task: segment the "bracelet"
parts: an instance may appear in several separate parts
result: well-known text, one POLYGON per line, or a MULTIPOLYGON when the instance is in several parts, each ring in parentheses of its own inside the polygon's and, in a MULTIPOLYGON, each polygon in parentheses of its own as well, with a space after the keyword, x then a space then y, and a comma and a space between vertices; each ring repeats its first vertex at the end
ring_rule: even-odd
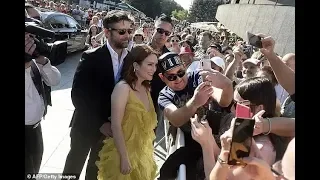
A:
POLYGON ((218 155, 218 160, 217 161, 222 165, 227 164, 227 161, 222 160, 218 155))
POLYGON ((268 120, 269 125, 269 129, 267 133, 264 133, 262 134, 266 135, 270 134, 271 130, 271 120, 269 118, 265 118, 268 120))

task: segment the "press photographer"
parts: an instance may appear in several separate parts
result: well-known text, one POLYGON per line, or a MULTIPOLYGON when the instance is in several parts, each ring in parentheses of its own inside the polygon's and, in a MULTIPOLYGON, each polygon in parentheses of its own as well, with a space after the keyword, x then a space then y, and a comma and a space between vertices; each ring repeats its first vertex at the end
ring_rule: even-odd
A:
POLYGON ((39 47, 39 40, 34 37, 36 36, 25 31, 25 172, 26 174, 39 172, 42 159, 43 151, 43 143, 42 132, 40 123, 42 119, 46 114, 47 109, 47 105, 51 104, 50 99, 50 88, 48 92, 47 87, 54 86, 58 85, 60 83, 61 75, 59 71, 56 67, 52 66, 49 59, 45 57, 42 50, 43 47, 39 47))

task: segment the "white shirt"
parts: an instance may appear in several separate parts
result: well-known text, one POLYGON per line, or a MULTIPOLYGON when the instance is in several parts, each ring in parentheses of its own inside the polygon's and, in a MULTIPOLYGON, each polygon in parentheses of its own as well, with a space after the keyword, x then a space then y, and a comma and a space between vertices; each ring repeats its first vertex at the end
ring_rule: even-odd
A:
POLYGON ((111 55, 111 56, 113 67, 114 76, 115 82, 116 83, 119 81, 120 75, 121 74, 117 74, 121 72, 123 61, 126 56, 127 56, 128 52, 129 51, 125 48, 123 49, 122 54, 120 59, 119 60, 119 56, 113 49, 110 45, 107 39, 107 48, 108 48, 111 55))
POLYGON ((98 27, 103 28, 103 23, 101 18, 98 22, 98 27))
POLYGON ((186 73, 187 71, 187 73, 192 72, 196 70, 201 68, 200 65, 200 61, 193 61, 189 66, 187 69, 186 73))
MULTIPOLYGON (((44 104, 43 98, 40 96, 34 84, 30 73, 31 71, 31 66, 26 69, 25 70, 25 125, 33 125, 35 124, 41 120, 45 109, 44 104)), ((44 65, 38 64, 37 65, 38 67, 43 80, 49 86, 54 86, 59 84, 60 83, 61 75, 59 71, 56 67, 51 66, 50 62, 44 65)))
POLYGON ((286 99, 289 95, 289 93, 279 84, 275 86, 276 95, 278 100, 279 100, 281 105, 283 104, 286 99))

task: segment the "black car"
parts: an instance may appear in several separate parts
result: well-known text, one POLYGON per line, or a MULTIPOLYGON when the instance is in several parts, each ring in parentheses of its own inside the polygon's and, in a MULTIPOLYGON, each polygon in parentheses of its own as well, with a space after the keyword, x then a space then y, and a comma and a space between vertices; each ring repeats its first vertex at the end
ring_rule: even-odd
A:
POLYGON ((87 34, 87 30, 84 30, 74 18, 66 14, 58 12, 40 12, 41 18, 41 20, 45 28, 54 32, 55 32, 55 41, 67 41, 67 53, 73 52, 86 49, 87 48, 85 44, 87 34))

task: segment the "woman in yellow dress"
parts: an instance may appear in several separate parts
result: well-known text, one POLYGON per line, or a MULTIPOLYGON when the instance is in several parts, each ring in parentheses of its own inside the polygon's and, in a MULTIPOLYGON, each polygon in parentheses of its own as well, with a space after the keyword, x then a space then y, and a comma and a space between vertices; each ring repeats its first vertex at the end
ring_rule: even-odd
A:
POLYGON ((98 180, 155 180, 157 166, 154 160, 153 153, 154 152, 153 143, 155 136, 154 130, 157 124, 156 115, 152 100, 150 94, 150 83, 156 70, 158 60, 155 52, 148 45, 138 45, 132 49, 124 61, 122 73, 122 80, 117 83, 111 96, 111 127, 113 134, 113 138, 104 139, 104 145, 102 149, 99 153, 100 160, 96 162, 98 169, 98 180))

